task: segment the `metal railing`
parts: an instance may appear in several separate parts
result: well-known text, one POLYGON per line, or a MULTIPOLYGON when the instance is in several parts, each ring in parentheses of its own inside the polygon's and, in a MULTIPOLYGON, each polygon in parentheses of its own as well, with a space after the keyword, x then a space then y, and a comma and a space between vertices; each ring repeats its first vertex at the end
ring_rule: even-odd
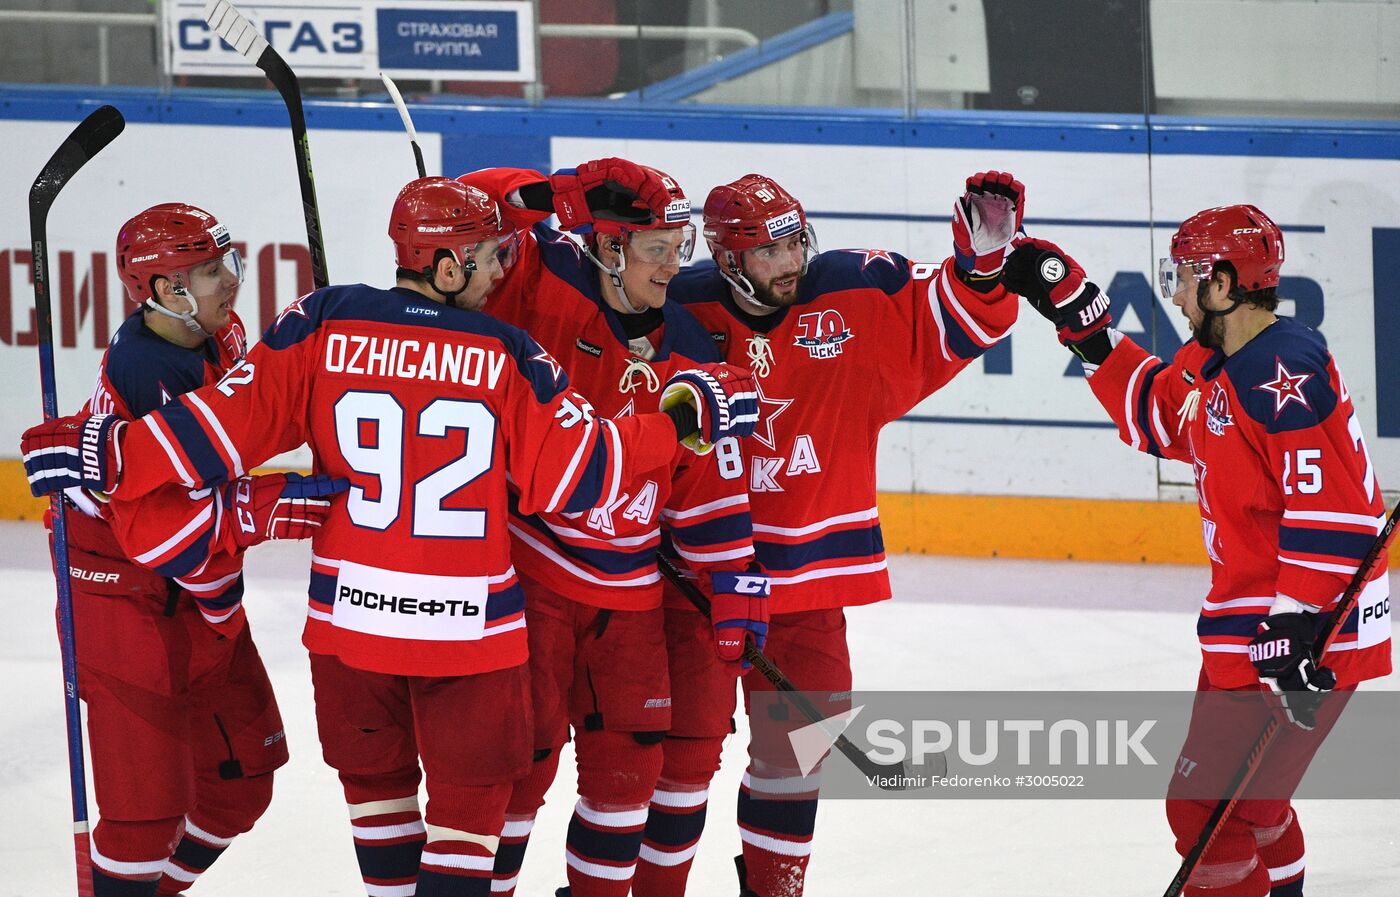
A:
MULTIPOLYGON (((558 37, 620 40, 705 40, 713 45, 720 42, 728 42, 744 47, 757 46, 761 41, 756 35, 744 29, 719 26, 677 26, 575 23, 540 23, 537 27, 538 36, 544 38, 558 37)), ((98 83, 105 86, 110 82, 109 51, 110 29, 114 27, 143 27, 158 31, 161 24, 156 13, 120 13, 24 10, 0 10, 0 23, 83 25, 96 26, 98 35, 98 83)))

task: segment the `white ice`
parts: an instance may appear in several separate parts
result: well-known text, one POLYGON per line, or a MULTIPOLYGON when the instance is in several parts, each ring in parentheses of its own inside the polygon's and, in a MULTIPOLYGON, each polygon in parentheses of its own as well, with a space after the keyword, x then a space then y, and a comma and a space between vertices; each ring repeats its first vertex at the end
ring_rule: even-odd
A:
MULTIPOLYGON (((1208 582, 1206 568, 902 557, 891 558, 896 600, 848 612, 857 689, 1165 690, 1194 688, 1200 659, 1194 644, 1195 609, 1208 582)), ((1177 863, 1159 800, 936 800, 888 802, 825 801, 819 814, 807 893, 812 897, 939 895, 943 897, 1113 897, 1161 894, 1177 863)), ((306 656, 298 640, 305 606, 307 546, 276 544, 259 547, 250 554, 246 603, 260 650, 276 686, 293 758, 277 775, 274 802, 254 831, 240 838, 191 893, 210 896, 361 895, 343 799, 335 775, 322 763, 315 733, 306 656)), ((72 839, 61 678, 53 612, 54 587, 42 528, 34 524, 2 523, 6 613, 0 629, 0 662, 9 685, 0 730, 0 897, 73 895, 72 839)), ((1329 897, 1393 897, 1400 892, 1400 801, 1299 801, 1308 844, 1308 894, 1329 897)), ((745 752, 743 730, 727 743, 724 765, 712 788, 709 823, 692 875, 691 894, 713 897, 737 894, 732 859, 739 849, 732 811, 745 752)), ((562 852, 574 781, 562 771, 535 828, 518 894, 546 897, 565 882, 562 852)), ((1398 688, 1394 677, 1370 687, 1398 688)))

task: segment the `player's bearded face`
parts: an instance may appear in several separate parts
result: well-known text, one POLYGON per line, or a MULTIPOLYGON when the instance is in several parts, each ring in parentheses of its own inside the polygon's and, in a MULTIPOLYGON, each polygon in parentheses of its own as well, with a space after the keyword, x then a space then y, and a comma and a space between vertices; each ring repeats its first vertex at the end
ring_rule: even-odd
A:
POLYGON ((1190 265, 1178 265, 1176 279, 1177 289, 1172 298, 1173 304, 1177 306, 1188 320, 1193 336, 1200 345, 1207 348, 1218 348, 1223 342, 1225 321, 1220 315, 1207 318, 1205 307, 1209 307, 1212 280, 1200 280, 1194 267, 1190 265))
POLYGON ((753 249, 742 251, 741 266, 753 289, 755 297, 760 303, 773 307, 787 307, 796 300, 803 271, 807 248, 802 234, 795 234, 782 240, 753 249))
POLYGON ((681 252, 685 236, 680 228, 669 228, 632 234, 624 250, 626 254, 626 266, 621 274, 627 295, 633 305, 659 308, 665 303, 668 282, 679 270, 682 261, 681 252))

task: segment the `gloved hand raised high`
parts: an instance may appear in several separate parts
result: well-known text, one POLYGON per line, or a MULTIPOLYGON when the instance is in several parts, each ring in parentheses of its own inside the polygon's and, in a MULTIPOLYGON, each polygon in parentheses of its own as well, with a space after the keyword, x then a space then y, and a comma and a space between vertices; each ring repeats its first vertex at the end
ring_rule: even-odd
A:
POLYGON ((1024 185, 1008 172, 988 171, 971 175, 966 182, 966 192, 955 204, 952 224, 956 265, 964 281, 975 287, 982 285, 994 286, 1000 273, 1012 241, 1020 230, 1024 212, 1024 185))
POLYGON ((606 158, 587 162, 573 169, 562 169, 549 178, 555 212, 564 230, 573 230, 587 226, 600 231, 610 231, 609 225, 646 226, 663 219, 671 194, 659 175, 653 170, 621 158, 606 158))

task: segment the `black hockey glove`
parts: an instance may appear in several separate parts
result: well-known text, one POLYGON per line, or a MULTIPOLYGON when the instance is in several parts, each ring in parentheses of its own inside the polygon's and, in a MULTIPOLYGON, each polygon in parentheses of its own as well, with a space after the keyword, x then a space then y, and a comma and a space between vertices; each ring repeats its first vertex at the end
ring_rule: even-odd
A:
POLYGON ((1016 241, 1003 270, 1001 282, 1009 290, 1025 297, 1036 311, 1056 326, 1059 341, 1086 362, 1099 365, 1107 358, 1112 346, 1107 330, 1112 321, 1109 309, 1109 297, 1094 283, 1086 280, 1082 267, 1055 244, 1045 240, 1022 238, 1016 241))
POLYGON ((1257 633, 1249 646, 1249 656, 1261 681, 1273 691, 1290 722, 1304 730, 1310 731, 1316 726, 1316 713, 1324 693, 1333 689, 1337 680, 1332 670, 1318 665, 1313 653, 1317 615, 1312 613, 1291 612, 1270 615, 1259 624, 1257 633))

